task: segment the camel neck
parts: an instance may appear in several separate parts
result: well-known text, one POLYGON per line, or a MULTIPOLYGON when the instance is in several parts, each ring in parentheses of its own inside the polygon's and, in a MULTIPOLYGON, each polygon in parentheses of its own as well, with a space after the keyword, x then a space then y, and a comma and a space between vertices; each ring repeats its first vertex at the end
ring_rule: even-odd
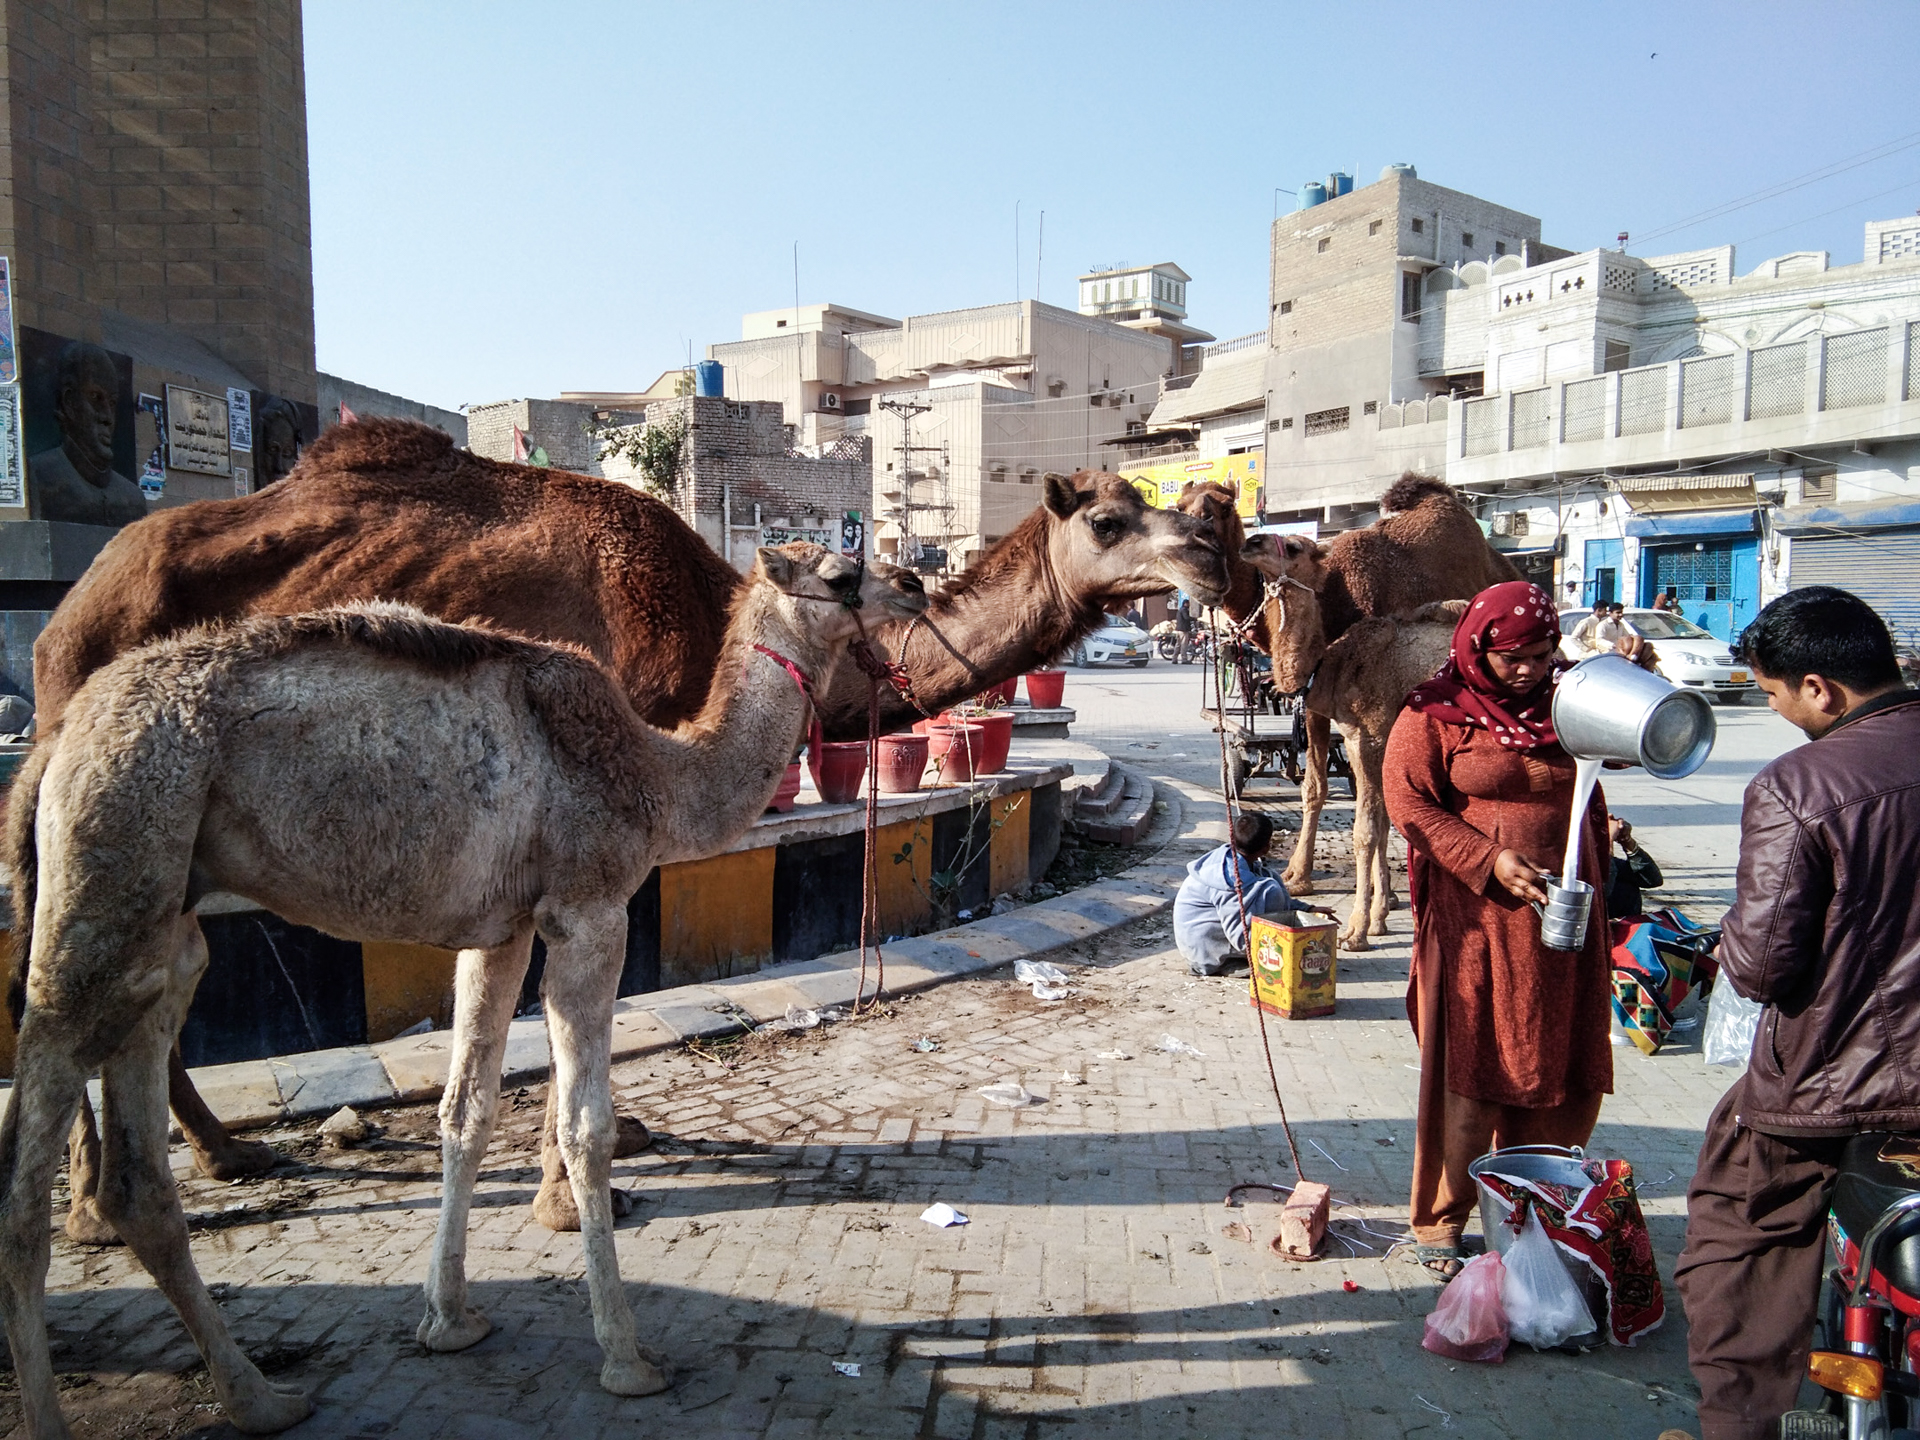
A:
POLYGON ((656 788, 663 776, 677 793, 701 796, 700 804, 684 808, 661 853, 660 862, 697 858, 724 849, 748 829, 770 802, 807 724, 812 705, 802 681, 824 682, 832 673, 835 650, 797 631, 774 606, 770 586, 752 584, 741 596, 731 617, 709 695, 699 715, 673 733, 651 730, 649 766, 656 788))

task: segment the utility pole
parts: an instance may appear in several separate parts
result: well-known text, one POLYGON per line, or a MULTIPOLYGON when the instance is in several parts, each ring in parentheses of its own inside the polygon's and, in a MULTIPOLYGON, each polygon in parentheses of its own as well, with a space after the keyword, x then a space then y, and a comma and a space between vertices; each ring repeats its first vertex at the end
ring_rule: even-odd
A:
POLYGON ((902 429, 901 444, 897 447, 901 497, 899 519, 901 534, 900 555, 905 566, 918 568, 919 555, 914 536, 914 512, 950 509, 947 505, 918 503, 914 498, 913 487, 917 478, 913 468, 913 456, 918 453, 938 453, 944 448, 935 446, 917 446, 912 443, 911 425, 914 418, 932 411, 930 403, 907 400, 881 400, 880 407, 900 419, 902 429))

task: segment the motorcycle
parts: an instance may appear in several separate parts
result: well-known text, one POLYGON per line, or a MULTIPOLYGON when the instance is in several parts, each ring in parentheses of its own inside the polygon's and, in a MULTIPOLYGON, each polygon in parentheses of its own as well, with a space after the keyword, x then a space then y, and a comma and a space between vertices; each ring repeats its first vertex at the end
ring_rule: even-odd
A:
POLYGON ((1829 1216, 1829 1233, 1840 1264, 1829 1272, 1823 1289, 1819 1347, 1809 1356, 1808 1377, 1828 1393, 1820 1411, 1791 1411, 1780 1420, 1781 1440, 1920 1440, 1920 1136, 1865 1133, 1845 1146, 1829 1216))

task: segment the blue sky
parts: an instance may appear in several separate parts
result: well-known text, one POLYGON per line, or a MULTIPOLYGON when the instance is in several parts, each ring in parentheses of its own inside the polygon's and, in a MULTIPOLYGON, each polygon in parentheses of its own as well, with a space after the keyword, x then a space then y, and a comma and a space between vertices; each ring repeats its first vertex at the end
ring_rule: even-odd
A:
POLYGON ((1300 183, 1340 168, 1368 184, 1389 161, 1412 161, 1423 178, 1542 217, 1547 242, 1582 250, 1631 231, 1638 254, 1737 242, 1739 270, 1791 249, 1829 249, 1837 265, 1859 261, 1862 222, 1920 209, 1920 8, 1911 3, 1555 5, 1482 10, 1391 4, 615 4, 307 0, 305 24, 319 365, 327 371, 441 405, 641 386, 708 343, 737 338, 741 313, 793 303, 796 241, 802 295, 896 316, 1002 301, 1016 295, 1015 204, 1020 206, 1019 294, 1034 294, 1040 211, 1046 211, 1039 298, 1071 307, 1074 276, 1094 264, 1175 260, 1191 274, 1191 318, 1224 339, 1264 324, 1266 229, 1300 183), (1878 150, 1891 153, 1685 229, 1678 222, 1878 150))

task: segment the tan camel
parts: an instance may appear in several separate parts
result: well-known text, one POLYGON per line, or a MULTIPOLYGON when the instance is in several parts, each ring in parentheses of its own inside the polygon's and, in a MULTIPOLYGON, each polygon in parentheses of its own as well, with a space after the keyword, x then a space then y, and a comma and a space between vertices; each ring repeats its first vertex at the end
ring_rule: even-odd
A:
POLYGON ((459 948, 451 1073, 442 1104, 444 1195, 418 1338, 431 1351, 460 1351, 487 1335, 490 1322, 468 1303, 463 1251, 473 1184, 494 1123, 505 1038, 537 930, 550 949, 542 990, 553 1046, 560 1140, 579 1211, 603 1387, 619 1395, 654 1394, 668 1382, 641 1353, 615 1259, 609 1189, 614 1120, 607 1072, 629 897, 655 864, 723 849, 764 810, 808 721, 807 676, 824 682, 863 621, 924 608, 918 581, 889 567, 862 567, 810 544, 763 550, 734 607, 708 704, 678 733, 650 729, 590 655, 379 603, 193 630, 113 661, 85 685, 23 771, 6 826, 14 894, 33 921, 14 987, 20 1026, 12 1102, 0 1132, 0 1298, 29 1437, 65 1436, 43 1325, 51 1181, 89 1073, 102 1072, 104 1168, 98 1203, 176 1308, 200 1349, 229 1420, 248 1433, 281 1430, 310 1412, 306 1395, 272 1388, 233 1342, 196 1271, 167 1157, 166 1060, 208 956, 193 904, 211 891, 234 893, 333 934, 459 948))
MULTIPOLYGON (((1274 685, 1285 693, 1307 689, 1331 644, 1362 618, 1402 616, 1437 601, 1469 598, 1487 586, 1519 578, 1509 562, 1490 548, 1474 519, 1449 486, 1436 478, 1408 473, 1387 490, 1380 504, 1391 514, 1371 526, 1341 534, 1324 545, 1296 536, 1255 536, 1239 557, 1281 588, 1265 600, 1274 685)), ((1306 725, 1309 752, 1302 771, 1302 826, 1284 880, 1292 894, 1313 894, 1312 864, 1320 815, 1326 800, 1330 722, 1325 709, 1309 703, 1306 725)), ((1371 912, 1382 917, 1393 901, 1389 885, 1371 912)), ((1352 948, 1367 948, 1365 935, 1351 936, 1352 948)), ((1384 920, 1371 933, 1384 933, 1384 920)))
POLYGON ((1369 935, 1386 933, 1392 890, 1382 769, 1385 745, 1408 692, 1432 676, 1448 659, 1453 631, 1468 602, 1459 599, 1425 605, 1403 618, 1369 617, 1356 622, 1326 650, 1307 696, 1309 713, 1338 724, 1346 739, 1355 782, 1355 807, 1352 837, 1356 884, 1353 907, 1339 937, 1342 947, 1355 950, 1371 949, 1369 935))
MULTIPOLYGON (((455 622, 472 618, 539 639, 577 643, 608 667, 642 719, 667 727, 691 717, 708 695, 738 574, 666 505, 623 485, 556 471, 505 464, 455 449, 445 433, 408 421, 373 419, 330 429, 303 453, 292 475, 255 495, 164 510, 117 534, 62 603, 35 646, 37 724, 47 734, 88 674, 126 650, 207 620, 294 613, 363 600, 394 599, 455 622)), ((1060 655, 1094 628, 1106 603, 1182 587, 1210 603, 1226 589, 1227 553, 1205 524, 1150 507, 1116 474, 1048 475, 1035 510, 907 630, 905 621, 883 623, 875 638, 904 662, 919 704, 933 712, 1060 655)), ((169 1063, 169 1099, 202 1174, 224 1179, 265 1172, 278 1158, 268 1146, 233 1139, 203 1102, 177 1055, 169 1063)), ((69 1235, 96 1244, 115 1238, 92 1204, 99 1146, 86 1108, 75 1136, 69 1235)), ((819 701, 829 739, 865 735, 868 687, 852 667, 842 667, 819 701)), ((535 1216, 570 1228, 565 1184, 544 1187, 535 1216)), ((913 705, 890 690, 882 696, 882 727, 896 729, 919 717, 913 705)), ((556 1150, 545 1145, 542 1169, 554 1173, 556 1150)))

